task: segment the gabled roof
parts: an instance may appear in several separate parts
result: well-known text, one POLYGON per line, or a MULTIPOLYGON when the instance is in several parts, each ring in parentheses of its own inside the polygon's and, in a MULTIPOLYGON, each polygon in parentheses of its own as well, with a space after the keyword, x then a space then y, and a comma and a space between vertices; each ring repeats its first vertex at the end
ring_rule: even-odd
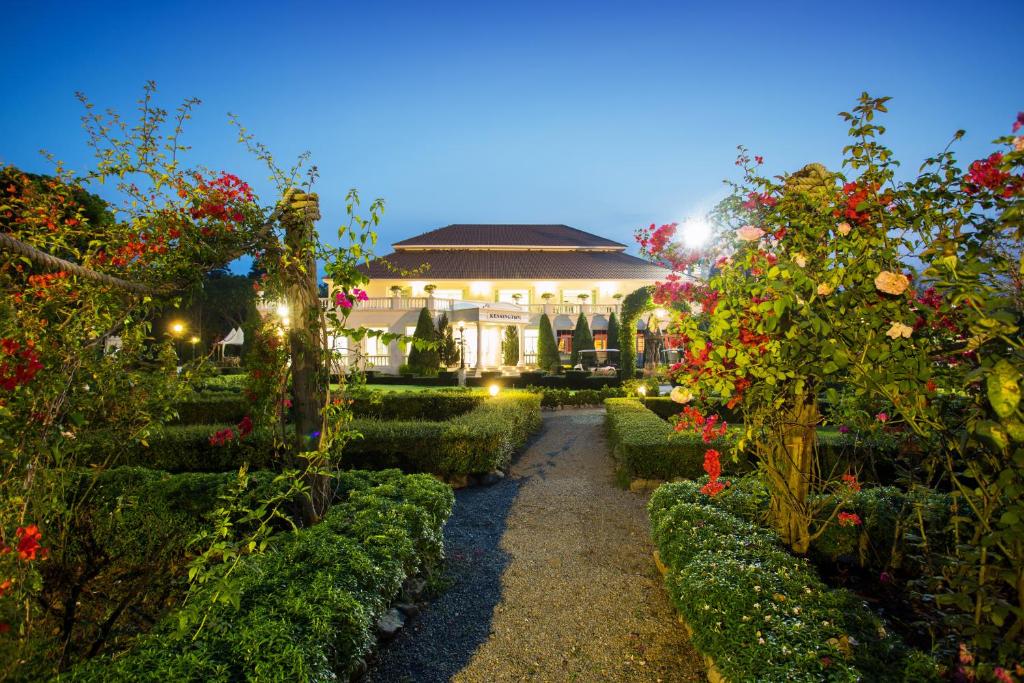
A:
POLYGON ((393 244, 397 252, 418 249, 453 249, 466 250, 496 248, 523 250, 576 250, 599 251, 625 251, 626 245, 562 224, 451 224, 393 244))
POLYGON ((425 279, 446 280, 564 280, 573 279, 596 280, 661 280, 670 274, 669 270, 620 251, 589 251, 511 250, 503 249, 487 250, 419 249, 398 251, 359 267, 370 279, 417 280, 425 279), (429 266, 411 275, 403 275, 400 271, 412 271, 429 266))

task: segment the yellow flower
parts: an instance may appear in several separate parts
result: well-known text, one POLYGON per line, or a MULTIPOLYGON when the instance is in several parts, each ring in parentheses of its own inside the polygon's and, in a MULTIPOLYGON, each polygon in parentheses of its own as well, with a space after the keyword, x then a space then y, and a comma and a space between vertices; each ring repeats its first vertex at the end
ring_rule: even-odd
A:
POLYGON ((875 277, 874 284, 878 290, 891 295, 900 295, 906 290, 909 285, 909 281, 907 277, 901 274, 888 271, 882 271, 875 277))
POLYGON ((886 333, 886 335, 894 340, 901 337, 906 338, 910 338, 914 329, 902 323, 897 321, 892 323, 892 325, 886 333))
POLYGON ((672 389, 670 396, 671 400, 678 403, 685 404, 691 402, 695 396, 690 391, 680 386, 677 386, 672 389))
POLYGON ((851 231, 852 228, 848 222, 843 222, 838 225, 837 229, 840 234, 844 236, 848 235, 851 231))
POLYGON ((827 283, 820 283, 817 288, 817 294, 820 296, 827 296, 833 292, 833 287, 827 283))
POLYGON ((793 255, 793 261, 798 267, 803 268, 806 266, 807 260, 806 256, 799 252, 793 255))

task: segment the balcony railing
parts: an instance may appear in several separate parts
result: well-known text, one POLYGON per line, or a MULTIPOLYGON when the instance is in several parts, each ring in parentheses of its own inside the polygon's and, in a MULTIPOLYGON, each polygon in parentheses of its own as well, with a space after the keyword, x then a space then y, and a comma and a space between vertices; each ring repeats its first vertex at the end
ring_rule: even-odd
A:
POLYGON ((587 304, 555 303, 547 304, 541 303, 539 304, 531 304, 522 307, 533 313, 542 313, 547 312, 554 315, 577 315, 581 313, 585 315, 596 315, 594 314, 607 315, 614 313, 619 314, 620 304, 587 304))
MULTIPOLYGON (((423 297, 370 297, 366 301, 354 301, 353 310, 369 311, 378 310, 418 310, 432 304, 433 311, 450 311, 494 302, 457 300, 423 297)), ((508 306, 515 306, 522 310, 537 314, 548 312, 551 315, 577 315, 582 313, 586 316, 620 314, 620 304, 545 303, 523 304, 506 304, 508 306)), ((326 310, 334 304, 331 298, 320 298, 321 308, 326 310)))

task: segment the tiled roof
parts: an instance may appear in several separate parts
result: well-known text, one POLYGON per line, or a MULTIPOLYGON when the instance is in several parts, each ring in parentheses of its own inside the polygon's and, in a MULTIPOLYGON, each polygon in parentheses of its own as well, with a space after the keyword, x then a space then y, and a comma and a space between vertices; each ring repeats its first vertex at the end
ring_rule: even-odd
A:
POLYGON ((427 250, 399 251, 360 267, 370 278, 422 280, 427 279, 489 280, 494 279, 564 280, 569 279, 607 280, 628 279, 655 280, 664 279, 671 271, 639 258, 621 252, 595 251, 556 252, 552 251, 478 250, 465 251, 440 249, 427 250), (429 264, 422 272, 405 277, 384 265, 383 259, 400 270, 413 270, 429 264))
POLYGON ((395 243, 396 251, 404 248, 449 247, 463 248, 504 246, 518 248, 540 247, 555 248, 582 248, 624 250, 626 245, 564 225, 517 224, 453 224, 395 243))

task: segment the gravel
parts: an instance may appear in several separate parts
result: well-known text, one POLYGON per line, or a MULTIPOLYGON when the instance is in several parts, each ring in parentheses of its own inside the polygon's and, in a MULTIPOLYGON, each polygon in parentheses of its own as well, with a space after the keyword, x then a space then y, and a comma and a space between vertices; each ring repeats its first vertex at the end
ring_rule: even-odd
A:
POLYGON ((461 683, 501 681, 706 681, 702 662, 677 620, 652 561, 644 496, 616 488, 603 431, 603 409, 546 412, 543 430, 513 466, 511 476, 493 486, 456 491, 456 507, 445 531, 450 587, 408 624, 371 665, 367 680, 377 683, 457 681, 461 683))

